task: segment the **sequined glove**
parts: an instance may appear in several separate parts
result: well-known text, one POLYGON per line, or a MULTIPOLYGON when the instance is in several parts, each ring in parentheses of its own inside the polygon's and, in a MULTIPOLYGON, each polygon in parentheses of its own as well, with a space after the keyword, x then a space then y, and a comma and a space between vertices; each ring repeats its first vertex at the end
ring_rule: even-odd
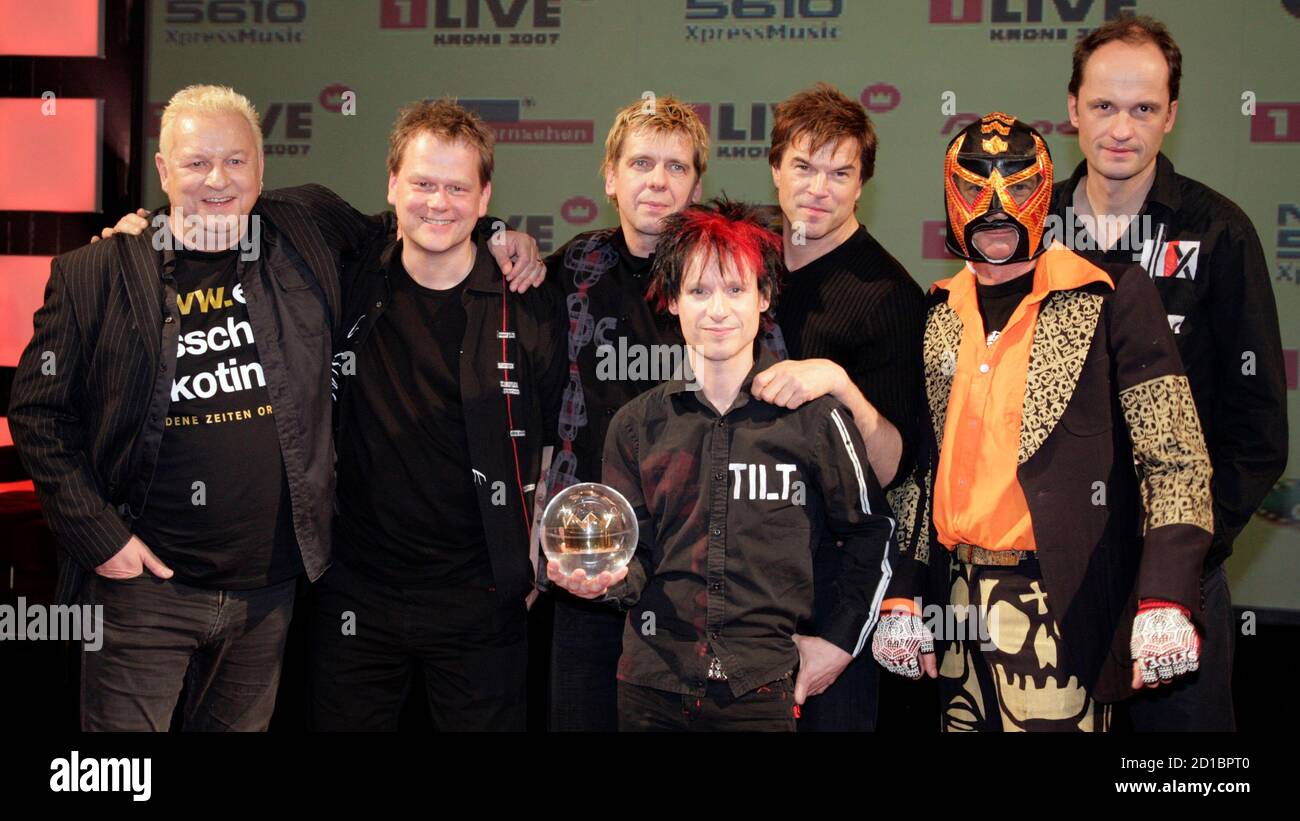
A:
POLYGON ((918 616, 896 611, 881 617, 876 627, 872 644, 872 653, 875 658, 887 671, 913 679, 918 679, 922 676, 920 655, 934 652, 933 638, 929 630, 918 616))
POLYGON ((1140 671, 1142 684, 1149 686, 1170 681, 1174 678, 1197 670, 1199 663, 1200 638, 1189 617, 1189 610, 1175 603, 1161 600, 1147 599, 1140 604, 1132 629, 1131 654, 1140 671))

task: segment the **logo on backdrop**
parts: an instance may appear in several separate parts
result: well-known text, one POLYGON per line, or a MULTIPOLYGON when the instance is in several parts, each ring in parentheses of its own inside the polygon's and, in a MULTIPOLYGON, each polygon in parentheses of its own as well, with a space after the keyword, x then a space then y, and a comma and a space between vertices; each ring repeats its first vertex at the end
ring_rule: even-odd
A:
POLYGON ((861 93, 859 100, 868 112, 877 114, 887 112, 897 108, 901 102, 902 96, 897 87, 886 83, 876 83, 865 88, 861 93))
POLYGON ((990 24, 987 39, 997 42, 1072 41, 1085 35, 1102 22, 1111 20, 1125 13, 1138 14, 1137 0, 930 0, 929 21, 933 25, 969 24, 978 25, 990 24))
POLYGON ((562 205, 560 215, 567 223, 578 226, 586 225, 594 221, 598 214, 598 205, 593 199, 580 195, 568 198, 562 205))
POLYGON ((498 144, 589 144, 593 143, 594 125, 592 120, 542 120, 524 119, 522 110, 536 106, 534 98, 496 99, 460 99, 460 104, 466 108, 477 113, 494 132, 498 144))
POLYGON ((433 30, 433 45, 454 47, 509 46, 531 47, 555 45, 560 37, 562 0, 433 0, 379 0, 379 28, 389 30, 433 30))
POLYGON ((1300 285, 1300 203, 1278 203, 1276 223, 1276 251, 1275 268, 1277 272, 1275 282, 1300 285))
MULTIPOLYGON (((264 142, 264 155, 268 160, 276 157, 297 158, 309 156, 313 131, 312 118, 315 106, 309 102, 279 102, 263 103, 253 100, 254 104, 261 114, 261 125, 264 142)), ((147 136, 155 139, 159 138, 162 113, 167 103, 154 101, 148 103, 148 121, 147 136)))
POLYGON ((685 0, 685 38, 687 42, 703 44, 839 40, 841 33, 839 23, 844 4, 843 0, 685 0))
POLYGON ((1254 115, 1250 117, 1250 142, 1300 142, 1300 102, 1259 102, 1254 115))
POLYGON ((754 159, 767 158, 773 114, 776 103, 764 102, 743 103, 731 102, 690 104, 704 123, 715 149, 715 157, 721 159, 754 159))
POLYGON ((303 43, 307 10, 306 0, 177 0, 162 2, 164 46, 217 45, 281 45, 303 43))
MULTIPOLYGON (((1070 136, 1077 135, 1078 131, 1071 125, 1068 118, 1055 123, 1049 120, 1022 120, 1046 137, 1052 135, 1070 136)), ((971 113, 959 113, 947 117, 941 127, 940 134, 946 137, 951 137, 968 126, 980 120, 982 115, 971 113)))

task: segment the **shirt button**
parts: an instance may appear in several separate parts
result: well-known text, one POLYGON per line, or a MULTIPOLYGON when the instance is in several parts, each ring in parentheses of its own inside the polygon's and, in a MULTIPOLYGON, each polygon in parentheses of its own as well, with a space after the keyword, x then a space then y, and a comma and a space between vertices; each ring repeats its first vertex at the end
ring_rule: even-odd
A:
POLYGON ((722 532, 720 528, 713 528, 712 533, 715 536, 720 536, 722 532))
POLYGON ((160 362, 159 367, 159 371, 162 372, 166 372, 167 368, 167 366, 165 362, 160 362))
POLYGON ((712 590, 717 591, 721 591, 723 586, 721 582, 713 582, 710 586, 712 590))
POLYGON ((605 412, 606 416, 611 417, 616 413, 615 409, 611 408, 607 408, 605 412))
POLYGON ((163 320, 164 324, 170 324, 174 321, 172 315, 169 314, 165 315, 163 320))
POLYGON ((986 363, 984 363, 979 366, 979 371, 982 373, 986 373, 990 370, 990 366, 986 363))
POLYGON ((721 472, 717 472, 714 476, 715 480, 720 480, 724 479, 725 474, 721 472))
POLYGON ((381 308, 383 303, 381 302, 383 301, 376 301, 375 306, 377 308, 381 308))
POLYGON ((710 633, 710 635, 711 639, 716 640, 719 638, 719 634, 716 630, 710 633))

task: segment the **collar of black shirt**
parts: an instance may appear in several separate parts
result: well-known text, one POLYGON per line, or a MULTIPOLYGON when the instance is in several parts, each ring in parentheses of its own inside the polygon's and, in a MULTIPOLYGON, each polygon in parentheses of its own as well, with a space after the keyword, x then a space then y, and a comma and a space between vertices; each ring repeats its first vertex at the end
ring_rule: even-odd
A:
MULTIPOLYGON (((504 277, 491 254, 485 241, 475 239, 476 253, 474 264, 465 281, 466 290, 499 295, 503 293, 504 277)), ((380 257, 379 262, 386 278, 400 274, 404 276, 408 276, 401 263, 402 239, 395 239, 386 246, 380 257)))
MULTIPOLYGON (((756 338, 754 342, 754 362, 744 381, 736 398, 724 416, 746 405, 752 398, 751 387, 754 376, 779 362, 773 353, 756 338)), ((712 410, 709 405, 701 400, 699 385, 695 381, 688 382, 681 379, 673 379, 668 382, 665 397, 669 399, 676 396, 693 395, 701 406, 712 410)))
MULTIPOLYGON (((1177 211, 1180 205, 1180 190, 1177 182, 1175 170, 1168 157, 1161 152, 1157 155, 1155 178, 1142 209, 1144 213, 1152 203, 1171 211, 1177 211)), ((1058 214, 1064 212, 1064 207, 1072 205, 1074 193, 1079 183, 1087 174, 1087 160, 1080 162, 1060 193, 1058 214)))

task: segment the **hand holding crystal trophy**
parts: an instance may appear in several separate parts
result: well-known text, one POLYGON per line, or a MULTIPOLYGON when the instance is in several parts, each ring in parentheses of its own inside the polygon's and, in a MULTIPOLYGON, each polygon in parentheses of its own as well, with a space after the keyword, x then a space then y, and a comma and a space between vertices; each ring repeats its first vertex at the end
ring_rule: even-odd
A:
POLYGON ((630 504, 619 492, 606 485, 591 482, 573 485, 558 493, 547 505, 542 518, 542 547, 548 560, 547 575, 549 580, 573 594, 586 599, 598 598, 627 576, 627 566, 635 552, 639 535, 638 523, 630 504))

